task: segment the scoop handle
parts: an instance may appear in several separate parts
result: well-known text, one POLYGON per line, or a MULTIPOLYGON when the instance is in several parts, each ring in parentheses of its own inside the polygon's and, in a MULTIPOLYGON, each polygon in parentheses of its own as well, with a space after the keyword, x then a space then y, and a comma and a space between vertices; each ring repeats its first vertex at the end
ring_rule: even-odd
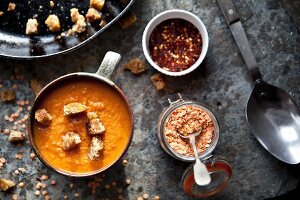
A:
POLYGON ((110 51, 108 51, 105 55, 101 64, 99 67, 99 68, 96 73, 98 75, 105 77, 109 79, 112 79, 114 71, 115 71, 116 67, 118 64, 121 58, 121 55, 117 53, 110 51))

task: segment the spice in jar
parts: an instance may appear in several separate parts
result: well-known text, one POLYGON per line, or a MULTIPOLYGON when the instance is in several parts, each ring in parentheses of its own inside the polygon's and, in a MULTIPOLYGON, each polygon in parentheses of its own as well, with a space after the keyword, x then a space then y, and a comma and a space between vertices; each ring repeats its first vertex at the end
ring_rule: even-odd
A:
POLYGON ((185 70, 192 66, 198 59, 201 53, 202 49, 202 39, 198 29, 191 23, 185 20, 181 19, 169 19, 159 24, 153 31, 150 36, 149 47, 150 53, 153 60, 158 66, 168 71, 177 72, 185 70))
POLYGON ((187 106, 182 106, 174 110, 170 115, 165 124, 164 131, 165 137, 171 148, 178 153, 187 156, 193 156, 194 154, 193 149, 188 140, 183 139, 180 135, 188 135, 195 132, 200 130, 202 128, 201 132, 196 138, 196 146, 199 154, 200 153, 204 152, 210 145, 214 136, 214 124, 212 119, 208 113, 199 106, 191 105, 185 105, 187 106))

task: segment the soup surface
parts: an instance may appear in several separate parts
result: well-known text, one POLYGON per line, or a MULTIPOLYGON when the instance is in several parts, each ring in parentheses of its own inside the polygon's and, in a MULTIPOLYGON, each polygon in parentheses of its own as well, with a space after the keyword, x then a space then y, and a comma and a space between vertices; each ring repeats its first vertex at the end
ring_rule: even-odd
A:
POLYGON ((45 109, 51 114, 53 118, 49 126, 43 126, 34 120, 33 129, 34 141, 38 151, 45 161, 53 167, 62 171, 77 173, 81 173, 92 172, 103 168, 111 164, 118 159, 126 147, 131 137, 131 128, 132 120, 127 106, 123 99, 114 89, 98 80, 83 78, 78 78, 71 81, 66 81, 51 89, 40 102, 35 109, 45 109), (106 130, 100 137, 103 141, 104 147, 101 157, 97 160, 90 160, 88 156, 91 144, 92 136, 88 134, 86 126, 88 119, 86 113, 89 112, 96 112, 98 115, 106 130), (71 150, 66 151, 62 149, 62 136, 71 131, 78 133, 81 139, 81 143, 71 150), (82 113, 70 116, 65 116, 63 111, 64 105, 68 104, 73 102, 77 102, 83 104, 88 107, 86 111, 82 113))

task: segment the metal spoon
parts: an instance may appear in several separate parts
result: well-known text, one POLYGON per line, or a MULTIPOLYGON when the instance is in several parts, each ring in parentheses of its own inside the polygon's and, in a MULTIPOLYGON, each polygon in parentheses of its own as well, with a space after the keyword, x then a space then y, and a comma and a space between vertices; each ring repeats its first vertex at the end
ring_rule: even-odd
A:
POLYGON ((249 126, 253 134, 266 150, 267 150, 275 157, 284 162, 291 164, 296 164, 300 163, 300 110, 292 97, 288 93, 281 89, 272 85, 266 83, 262 81, 262 77, 253 54, 248 40, 233 4, 231 0, 218 0, 219 4, 221 8, 242 55, 255 83, 253 90, 248 100, 246 110, 246 115, 249 126))
POLYGON ((195 142, 195 137, 199 135, 202 131, 202 127, 200 130, 194 133, 186 135, 187 136, 179 134, 181 138, 189 138, 189 140, 193 148, 194 153, 195 157, 195 161, 196 161, 193 167, 194 175, 195 182, 200 186, 208 185, 211 181, 211 178, 207 169, 206 165, 204 164, 200 161, 198 153, 195 142))

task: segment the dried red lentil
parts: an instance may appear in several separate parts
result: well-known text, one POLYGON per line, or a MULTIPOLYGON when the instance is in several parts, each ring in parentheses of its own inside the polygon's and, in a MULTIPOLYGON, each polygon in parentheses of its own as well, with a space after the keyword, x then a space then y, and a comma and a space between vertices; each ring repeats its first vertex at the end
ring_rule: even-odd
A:
POLYGON ((202 50, 202 39, 198 29, 191 23, 185 20, 181 19, 170 19, 165 21, 164 21, 156 27, 153 31, 150 36, 149 47, 150 53, 153 60, 156 64, 167 71, 176 72, 182 71, 189 68, 196 62, 200 55, 202 50))
POLYGON ((180 135, 187 135, 197 131, 203 128, 201 134, 196 137, 196 143, 197 149, 199 153, 204 152, 209 146, 212 141, 214 132, 214 125, 212 120, 208 113, 201 108, 197 106, 187 105, 189 106, 183 106, 178 108, 172 112, 166 122, 165 127, 164 133, 167 141, 171 147, 178 153, 187 156, 194 156, 193 149, 189 141, 181 138, 180 135))

